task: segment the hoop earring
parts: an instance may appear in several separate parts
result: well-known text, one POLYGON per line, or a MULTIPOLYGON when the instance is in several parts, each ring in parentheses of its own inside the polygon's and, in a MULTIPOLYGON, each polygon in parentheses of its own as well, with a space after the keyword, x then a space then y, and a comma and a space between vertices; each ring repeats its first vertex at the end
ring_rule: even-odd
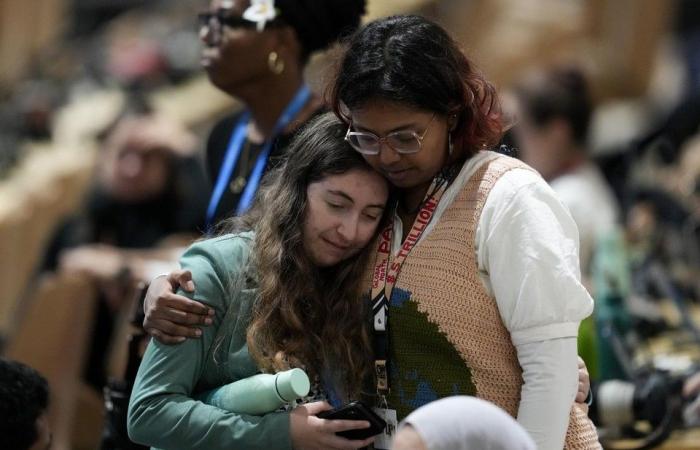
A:
POLYGON ((279 56, 277 52, 271 51, 268 56, 268 66, 271 72, 276 75, 280 75, 284 71, 285 67, 284 61, 279 56))

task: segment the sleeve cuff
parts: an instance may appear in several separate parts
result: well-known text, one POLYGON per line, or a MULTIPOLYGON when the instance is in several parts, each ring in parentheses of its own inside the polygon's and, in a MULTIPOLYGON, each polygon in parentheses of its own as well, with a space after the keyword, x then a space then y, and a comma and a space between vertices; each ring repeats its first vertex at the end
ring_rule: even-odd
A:
POLYGON ((579 321, 569 322, 551 324, 523 329, 524 330, 511 331, 511 337, 512 341, 515 346, 554 339, 572 337, 578 337, 579 321))

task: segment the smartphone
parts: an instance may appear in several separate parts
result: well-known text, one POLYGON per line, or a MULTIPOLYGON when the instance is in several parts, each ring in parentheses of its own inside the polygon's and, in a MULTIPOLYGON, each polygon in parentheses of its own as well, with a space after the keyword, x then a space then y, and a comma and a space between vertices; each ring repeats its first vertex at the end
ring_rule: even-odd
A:
POLYGON ((317 415, 320 418, 331 420, 367 420, 370 424, 370 428, 350 430, 336 433, 339 436, 352 440, 363 440, 381 433, 386 428, 386 422, 380 417, 370 408, 360 401, 355 401, 336 409, 323 412, 317 415))

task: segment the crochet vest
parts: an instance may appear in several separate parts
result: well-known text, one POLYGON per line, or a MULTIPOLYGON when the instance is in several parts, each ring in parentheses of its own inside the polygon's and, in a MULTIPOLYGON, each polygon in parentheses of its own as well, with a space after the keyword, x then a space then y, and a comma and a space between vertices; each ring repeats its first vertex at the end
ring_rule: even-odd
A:
MULTIPOLYGON (((479 277, 475 246, 475 233, 484 204, 494 184, 505 173, 515 168, 529 168, 518 160, 500 155, 485 162, 468 181, 453 202, 443 213, 429 235, 424 236, 405 260, 390 300, 389 321, 391 349, 389 372, 391 392, 387 403, 398 412, 399 421, 413 410, 433 400, 452 395, 473 395, 496 404, 516 417, 523 380, 514 345, 501 319, 495 299, 486 292, 479 277)), ((594 426, 578 406, 573 405, 566 440, 566 449, 585 449, 600 448, 594 426)))

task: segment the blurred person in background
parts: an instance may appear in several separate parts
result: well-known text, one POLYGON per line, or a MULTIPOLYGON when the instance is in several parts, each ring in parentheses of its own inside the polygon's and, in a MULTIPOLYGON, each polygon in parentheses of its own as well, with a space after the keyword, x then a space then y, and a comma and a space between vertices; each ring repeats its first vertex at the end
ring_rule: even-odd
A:
POLYGON ((100 279, 111 279, 125 271, 137 271, 137 278, 141 279, 144 268, 138 265, 139 253, 131 250, 146 249, 155 246, 166 237, 182 234, 182 242, 189 242, 202 228, 202 207, 206 194, 206 184, 201 167, 195 156, 195 137, 178 124, 147 110, 136 113, 128 113, 121 117, 104 134, 103 146, 97 165, 95 184, 88 196, 84 214, 66 224, 59 235, 48 262, 49 266, 57 265, 62 270, 88 273, 100 279))
POLYGON ((206 156, 208 172, 214 187, 207 209, 207 227, 234 213, 242 213, 249 207, 263 173, 275 164, 277 157, 282 154, 295 130, 324 109, 321 100, 312 94, 304 80, 303 71, 312 53, 326 48, 344 34, 355 30, 365 9, 365 0, 212 0, 208 11, 200 15, 200 36, 203 43, 202 63, 213 85, 229 95, 243 102, 244 110, 223 119, 213 129, 208 140, 206 156))
POLYGON ((599 238, 616 227, 621 219, 616 198, 601 172, 591 159, 587 145, 588 130, 593 106, 587 82, 582 72, 576 68, 563 66, 531 72, 517 82, 513 90, 514 110, 516 121, 513 132, 521 159, 540 172, 569 210, 578 228, 579 234, 581 270, 585 281, 590 277, 590 266, 594 249, 599 238))
POLYGON ((536 446, 525 430, 507 413, 493 404, 475 397, 455 396, 434 401, 414 411, 399 425, 399 429, 391 450, 535 450, 536 446))
POLYGON ((686 76, 686 87, 685 92, 691 95, 695 95, 700 88, 700 4, 695 0, 678 0, 677 3, 674 29, 682 55, 686 76))
POLYGON ((105 383, 104 360, 111 333, 113 316, 130 296, 136 281, 145 280, 172 267, 170 263, 179 253, 179 249, 197 236, 202 228, 203 205, 206 201, 207 186, 203 170, 194 154, 196 141, 190 133, 178 124, 155 114, 147 108, 137 107, 136 111, 124 113, 104 134, 103 147, 97 164, 96 179, 80 215, 72 218, 61 226, 51 244, 45 262, 45 269, 87 275, 98 283, 100 294, 91 354, 87 367, 87 381, 99 390, 105 383))
POLYGON ((51 445, 51 432, 47 412, 49 400, 49 389, 47 380, 34 369, 16 361, 0 358, 0 447, 4 450, 48 450, 51 445))

